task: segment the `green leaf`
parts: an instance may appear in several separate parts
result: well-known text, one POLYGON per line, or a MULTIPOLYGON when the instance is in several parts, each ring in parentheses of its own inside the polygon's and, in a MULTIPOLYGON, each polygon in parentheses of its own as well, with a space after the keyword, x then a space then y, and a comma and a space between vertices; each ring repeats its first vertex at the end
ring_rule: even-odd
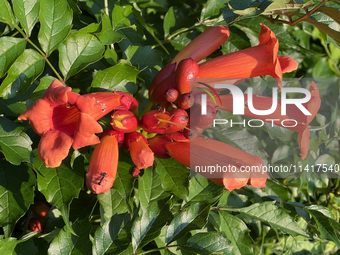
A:
POLYGON ((264 11, 263 14, 268 15, 287 15, 291 16, 294 14, 298 14, 299 10, 296 12, 289 11, 289 10, 302 9, 307 8, 314 6, 314 5, 313 1, 309 1, 305 3, 299 4, 301 3, 297 3, 293 0, 275 0, 265 9, 265 13, 264 11))
POLYGON ((65 80, 76 74, 86 67, 90 64, 95 62, 99 60, 104 52, 105 48, 103 44, 94 36, 90 34, 88 34, 83 30, 82 30, 70 35, 60 44, 58 48, 59 52, 59 68, 63 75, 65 80))
POLYGON ((289 234, 295 237, 296 236, 301 235, 307 237, 309 237, 305 232, 300 229, 298 225, 289 215, 286 211, 278 207, 271 202, 265 202, 261 203, 257 203, 247 207, 239 209, 235 209, 235 211, 241 212, 253 218, 261 221, 272 226, 272 227, 277 228, 284 232, 289 234))
POLYGON ((199 178, 191 178, 189 184, 189 194, 186 201, 190 204, 199 202, 204 203, 212 203, 216 201, 222 194, 223 190, 224 192, 224 187, 215 183, 211 181, 206 178, 202 178, 198 177, 199 178))
POLYGON ((78 197, 80 191, 83 186, 84 180, 84 166, 82 161, 82 157, 78 157, 75 161, 73 170, 70 166, 68 162, 62 163, 59 167, 55 168, 47 168, 43 162, 36 157, 33 162, 34 166, 40 174, 38 176, 38 190, 44 195, 46 199, 50 204, 54 205, 58 208, 62 215, 65 224, 69 227, 69 231, 73 232, 69 220, 69 206, 73 199, 78 197))
MULTIPOLYGON (((15 247, 13 255, 19 255, 26 254, 35 255, 39 255, 39 251, 37 246, 35 244, 33 240, 33 238, 30 239, 26 241, 22 241, 15 247)), ((23 239, 22 237, 21 241, 23 239)), ((1 254, 3 254, 2 252, 1 254)))
POLYGON ((91 244, 89 236, 91 228, 92 228, 91 224, 87 221, 82 221, 80 222, 75 222, 72 226, 76 235, 73 234, 67 226, 66 226, 60 231, 58 235, 51 243, 48 250, 48 254, 58 254, 62 255, 67 254, 81 254, 88 255, 92 254, 91 251, 91 244))
POLYGON ((227 255, 230 254, 230 255, 234 254, 232 251, 232 246, 230 245, 228 240, 220 233, 215 231, 198 233, 188 239, 186 244, 185 245, 181 245, 179 246, 191 252, 194 252, 201 255, 207 255, 216 253, 219 254, 219 253, 227 255))
POLYGON ((121 33, 111 30, 107 30, 109 31, 105 31, 95 34, 97 37, 102 43, 102 44, 107 45, 113 44, 119 42, 124 39, 125 39, 125 36, 121 33))
POLYGON ((103 215, 104 219, 107 220, 114 216, 116 214, 121 214, 131 210, 130 206, 128 206, 125 199, 116 189, 112 188, 108 191, 109 192, 99 194, 98 197, 99 202, 104 212, 103 215))
POLYGON ((309 206, 305 207, 306 211, 311 214, 317 224, 318 227, 322 238, 328 240, 332 241, 336 244, 338 248, 340 248, 340 244, 339 237, 340 239, 339 231, 340 230, 335 227, 338 223, 335 220, 328 217, 323 213, 316 208, 313 206, 309 206))
POLYGON ((2 9, 0 13, 0 22, 2 22, 6 23, 12 27, 13 29, 16 25, 16 23, 15 18, 12 11, 11 7, 8 1, 6 0, 0 0, 0 5, 2 9))
POLYGON ((125 213, 123 214, 118 214, 114 215, 111 219, 105 222, 102 226, 97 229, 94 235, 94 239, 93 246, 92 250, 94 255, 113 254, 119 254, 123 251, 130 245, 131 241, 131 231, 130 231, 132 223, 130 214, 125 213))
POLYGON ((100 90, 107 90, 112 91, 114 90, 127 92, 132 94, 136 92, 138 88, 136 84, 136 79, 139 71, 132 66, 129 61, 122 60, 114 66, 105 69, 97 72, 92 82, 91 87, 100 90))
POLYGON ((0 224, 3 228, 6 237, 8 238, 11 234, 14 228, 16 222, 25 214, 29 207, 34 201, 34 189, 36 182, 35 175, 31 169, 27 168, 27 166, 23 164, 19 166, 15 166, 3 160, 0 165, 0 205, 1 203, 0 212, 0 224))
POLYGON ((0 88, 0 96, 7 98, 11 98, 17 95, 25 92, 37 77, 42 73, 44 69, 45 61, 43 57, 39 53, 32 49, 26 49, 16 60, 10 68, 9 68, 7 76, 3 82, 0 88))
POLYGON ((3 36, 5 37, 0 37, 0 77, 3 77, 8 70, 9 68, 14 62, 23 52, 26 46, 26 40, 22 38, 7 37, 3 36))
POLYGON ((5 157, 7 161, 14 165, 19 165, 23 162, 30 162, 30 159, 32 148, 31 149, 32 142, 28 135, 24 132, 24 127, 23 127, 16 123, 11 121, 4 117, 0 117, 0 148, 5 157))
POLYGON ((25 31, 27 36, 30 37, 31 33, 31 32, 37 21, 39 16, 40 2, 40 0, 13 0, 13 6, 14 12, 20 23, 22 27, 25 31))
POLYGON ((155 158, 155 171, 160 177, 162 181, 162 185, 165 191, 168 191, 173 193, 177 196, 183 199, 187 197, 188 193, 189 179, 190 172, 187 167, 179 163, 173 159, 161 159, 155 158))
POLYGON ((164 31, 164 36, 165 38, 169 36, 171 32, 170 31, 172 27, 175 27, 176 23, 176 18, 173 6, 171 6, 165 16, 164 19, 163 27, 164 31))
POLYGON ((321 6, 323 7, 318 8, 318 12, 321 12, 325 14, 330 17, 338 23, 340 24, 340 11, 337 9, 329 7, 321 6))
MULTIPOLYGON (((40 30, 38 35, 38 39, 41 47, 48 57, 59 45, 67 36, 72 26, 72 10, 70 9, 66 0, 40 0, 40 12, 39 16, 40 26, 40 30)), ((73 50, 76 51, 76 49, 73 50)))
POLYGON ((6 255, 13 254, 14 250, 16 246, 19 242, 16 238, 14 238, 10 237, 12 238, 7 238, 0 241, 0 253, 6 255))
POLYGON ((162 56, 161 52, 157 50, 152 48, 152 46, 139 46, 131 45, 133 46, 129 46, 125 51, 124 54, 126 57, 132 64, 136 63, 138 64, 140 69, 143 69, 147 67, 154 66, 159 65, 157 66, 162 66, 162 56))
POLYGON ((115 6, 113 10, 112 11, 112 25, 114 30, 120 29, 125 27, 129 27, 131 24, 129 18, 128 20, 128 16, 132 13, 132 6, 130 5, 125 5, 121 6, 117 4, 115 4, 115 6))
POLYGON ((156 173, 153 167, 148 167, 150 168, 145 169, 143 176, 139 176, 138 179, 138 196, 140 204, 141 209, 144 210, 148 205, 154 201, 166 198, 167 197, 171 195, 163 190, 162 186, 162 182, 160 177, 156 173))
POLYGON ((150 242, 160 235, 162 227, 171 219, 172 215, 170 211, 170 199, 166 203, 162 200, 152 202, 149 206, 142 211, 142 215, 134 221, 131 229, 132 235, 132 242, 133 250, 135 251, 139 248, 143 247, 150 242))
POLYGON ((203 228, 207 221, 208 216, 210 211, 210 204, 205 204, 197 203, 189 206, 189 207, 182 210, 177 214, 171 222, 167 229, 165 239, 165 245, 167 245, 173 241, 178 239, 184 236, 188 232, 192 230, 199 229, 203 228))
POLYGON ((330 23, 329 20, 331 18, 324 18, 328 16, 325 15, 320 13, 317 17, 314 14, 313 17, 314 19, 308 17, 303 20, 311 24, 326 34, 334 40, 339 44, 340 42, 340 31, 339 33, 340 26, 338 23, 334 22, 334 21, 330 23))
POLYGON ((207 19, 211 19, 212 16, 215 16, 220 14, 222 9, 228 1, 229 0, 222 0, 224 1, 218 0, 208 0, 202 9, 200 17, 200 21, 203 22, 207 19))
POLYGON ((231 242, 233 246, 233 253, 236 255, 241 255, 254 254, 254 248, 253 250, 254 243, 249 234, 250 231, 244 222, 240 219, 224 211, 219 211, 222 232, 224 232, 226 236, 231 242))

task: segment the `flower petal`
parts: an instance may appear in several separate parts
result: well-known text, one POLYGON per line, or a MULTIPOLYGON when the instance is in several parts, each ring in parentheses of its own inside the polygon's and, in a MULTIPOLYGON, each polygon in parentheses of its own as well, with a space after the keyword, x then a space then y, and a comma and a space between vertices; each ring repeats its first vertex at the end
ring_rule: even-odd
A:
POLYGON ((47 101, 40 99, 38 99, 35 103, 18 117, 19 120, 30 120, 30 123, 33 129, 37 134, 41 136, 43 133, 52 129, 53 129, 53 122, 52 117, 53 113, 53 109, 47 101))
POLYGON ((96 144, 100 142, 99 138, 94 134, 96 133, 100 133, 103 131, 101 125, 96 121, 89 115, 85 113, 80 113, 79 121, 76 128, 74 132, 74 140, 72 146, 75 150, 79 148, 87 146, 96 144))
POLYGON ((57 167, 61 165, 62 160, 66 158, 73 140, 71 137, 64 133, 57 130, 52 130, 45 132, 42 136, 38 146, 38 155, 41 160, 45 162, 46 167, 57 167))
POLYGON ((44 100, 50 103, 51 106, 56 106, 60 105, 65 104, 69 101, 68 100, 67 92, 71 91, 71 87, 65 87, 60 81, 56 79, 52 83, 45 92, 42 98, 44 100))
POLYGON ((298 66, 298 63, 293 59, 289 57, 283 56, 278 56, 278 60, 280 64, 282 72, 283 73, 287 73, 296 70, 298 66))
POLYGON ((307 157, 309 149, 309 146, 310 132, 308 128, 306 128, 303 132, 299 132, 298 137, 299 149, 300 147, 301 153, 301 160, 305 159, 307 157))

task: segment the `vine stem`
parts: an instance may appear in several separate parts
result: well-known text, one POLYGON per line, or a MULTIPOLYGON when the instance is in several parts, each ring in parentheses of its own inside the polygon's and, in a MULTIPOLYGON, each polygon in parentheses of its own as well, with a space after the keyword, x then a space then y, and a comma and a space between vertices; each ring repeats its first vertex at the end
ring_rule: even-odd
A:
POLYGON ((16 28, 25 39, 28 42, 42 55, 45 60, 57 77, 61 82, 65 83, 65 82, 48 59, 46 54, 37 46, 32 42, 29 38, 19 26, 16 26, 16 28))
POLYGON ((306 18, 310 17, 313 13, 317 11, 317 9, 318 9, 324 4, 330 0, 323 0, 322 2, 315 7, 310 11, 308 12, 303 16, 294 21, 290 22, 290 25, 293 26, 302 21, 306 18))

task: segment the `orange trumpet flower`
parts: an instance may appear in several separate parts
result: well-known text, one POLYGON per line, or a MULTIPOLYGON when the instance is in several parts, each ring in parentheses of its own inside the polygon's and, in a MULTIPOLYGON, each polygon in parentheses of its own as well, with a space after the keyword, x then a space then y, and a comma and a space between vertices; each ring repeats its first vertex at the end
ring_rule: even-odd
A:
POLYGON ((263 171, 264 164, 261 158, 252 155, 246 152, 219 141, 211 139, 205 139, 200 136, 189 142, 176 142, 164 144, 164 146, 167 150, 168 154, 173 158, 184 165, 199 173, 205 177, 223 186, 230 191, 234 189, 238 189, 247 184, 251 185, 257 188, 265 187, 265 184, 268 177, 267 173, 263 171), (259 172, 246 172, 245 169, 255 169, 259 172), (218 166, 226 171, 218 171, 218 166), (206 171, 206 169, 215 170, 215 172, 210 171, 206 171))
POLYGON ((96 121, 114 109, 127 110, 133 110, 137 108, 138 103, 133 97, 126 93, 122 92, 103 92, 93 93, 82 96, 77 93, 72 92, 70 87, 65 87, 59 80, 54 80, 44 94, 42 98, 37 100, 33 105, 18 117, 19 120, 29 120, 33 129, 41 138, 38 148, 38 155, 41 160, 44 161, 47 167, 58 167, 67 155, 71 146, 75 149, 99 143, 99 138, 94 134, 102 132, 102 128, 96 121))
POLYGON ((280 89, 282 85, 281 82, 282 74, 297 69, 297 63, 291 58, 283 56, 277 56, 279 45, 278 40, 273 32, 263 23, 261 23, 262 28, 259 37, 259 45, 249 48, 217 57, 204 62, 199 65, 199 73, 197 78, 247 78, 265 75, 270 75, 275 78, 280 89))

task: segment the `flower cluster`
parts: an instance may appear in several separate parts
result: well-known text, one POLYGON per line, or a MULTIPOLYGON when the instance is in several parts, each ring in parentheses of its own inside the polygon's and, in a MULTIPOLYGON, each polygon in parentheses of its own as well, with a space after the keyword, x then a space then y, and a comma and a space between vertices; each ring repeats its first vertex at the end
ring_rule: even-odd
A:
MULTIPOLYGON (((209 84, 212 79, 235 85, 247 78, 265 75, 270 75, 276 80, 278 87, 282 88, 282 74, 297 69, 297 64, 291 57, 277 56, 279 45, 278 40, 275 35, 263 22, 259 38, 259 45, 232 53, 224 55, 199 63, 219 47, 229 36, 228 27, 224 26, 211 27, 204 32, 190 43, 176 56, 172 62, 163 67, 155 77, 150 86, 149 95, 151 102, 158 104, 158 110, 153 110, 145 114, 141 120, 141 125, 145 131, 159 134, 149 140, 149 146, 154 152, 156 157, 166 158, 171 157, 188 167, 220 165, 226 164, 234 167, 238 170, 243 166, 257 166, 261 169, 264 164, 261 159, 234 147, 219 141, 211 139, 205 139, 199 136, 205 129, 210 127, 216 116, 216 110, 233 111, 232 95, 225 95, 218 97, 219 103, 208 102, 205 116, 195 113, 201 110, 201 102, 194 92, 195 87, 207 86, 218 94, 209 84), (198 78, 207 80, 207 84, 195 83, 198 78), (176 117, 176 111, 182 121, 173 121, 176 117), (188 112, 191 117, 188 121, 184 112, 188 112)), ((311 100, 303 105, 313 115, 305 116, 292 104, 285 117, 280 114, 281 104, 279 100, 277 110, 262 120, 273 119, 294 119, 299 123, 290 129, 298 132, 298 140, 301 152, 301 160, 307 157, 309 146, 309 133, 308 126, 320 108, 320 99, 318 89, 315 83, 310 84, 311 100)), ((206 177, 230 190, 241 188, 247 184, 258 188, 264 187, 268 176, 266 172, 252 173, 253 172, 243 173, 238 172, 237 174, 227 173, 217 176, 206 175, 206 177)), ((270 109, 273 98, 253 95, 253 104, 256 109, 270 109)), ((250 112, 245 104, 245 116, 261 119, 250 112)))
MULTIPOLYGON (((42 137, 38 147, 38 155, 47 167, 58 167, 69 152, 71 146, 75 149, 90 145, 97 144, 92 154, 86 179, 87 187, 96 194, 106 192, 112 187, 117 171, 119 149, 121 145, 130 155, 135 165, 132 171, 133 176, 138 176, 139 170, 153 165, 154 157, 167 158, 171 157, 188 167, 199 165, 212 165, 217 161, 231 165, 238 169, 244 166, 256 165, 260 167, 264 165, 261 158, 257 157, 219 141, 200 137, 205 128, 209 128, 216 116, 216 109, 232 111, 233 104, 231 95, 221 96, 227 104, 207 102, 207 115, 202 115, 198 118, 189 118, 197 115, 195 111, 201 110, 201 103, 193 93, 194 86, 208 86, 194 83, 196 78, 204 79, 217 78, 235 85, 247 78, 264 75, 270 75, 276 79, 279 89, 282 85, 282 74, 297 69, 297 63, 289 57, 277 56, 279 45, 274 33, 262 23, 262 28, 259 37, 259 45, 232 53, 224 55, 199 63, 217 49, 229 36, 228 26, 217 26, 209 28, 185 47, 173 60, 159 71, 150 85, 149 94, 150 105, 156 105, 155 109, 148 111, 139 119, 135 113, 138 108, 138 102, 129 94, 122 92, 101 92, 82 95, 73 92, 56 79, 46 91, 41 99, 37 100, 31 107, 19 116, 19 120, 30 120, 33 130, 42 137), (110 127, 103 132, 102 126, 96 121, 111 112, 110 127), (100 139, 95 133, 102 133, 100 139), (191 146, 195 146, 196 150, 190 150, 191 146)), ((292 118, 299 120, 298 125, 292 129, 298 132, 298 138, 302 159, 308 155, 309 135, 308 125, 315 116, 320 106, 320 100, 317 87, 313 82, 310 87, 312 98, 305 106, 313 116, 301 115, 297 109, 289 109, 287 116, 280 116, 280 107, 269 117, 277 119, 292 118)), ((217 177, 206 176, 211 180, 224 186, 229 190, 240 188, 247 184, 259 188, 264 187, 267 179, 267 173, 247 173, 237 176, 230 173, 217 177)), ((258 109, 268 109, 271 105, 271 97, 253 97, 253 105, 258 109)), ((254 117, 250 111, 245 110, 245 116, 254 117)))

